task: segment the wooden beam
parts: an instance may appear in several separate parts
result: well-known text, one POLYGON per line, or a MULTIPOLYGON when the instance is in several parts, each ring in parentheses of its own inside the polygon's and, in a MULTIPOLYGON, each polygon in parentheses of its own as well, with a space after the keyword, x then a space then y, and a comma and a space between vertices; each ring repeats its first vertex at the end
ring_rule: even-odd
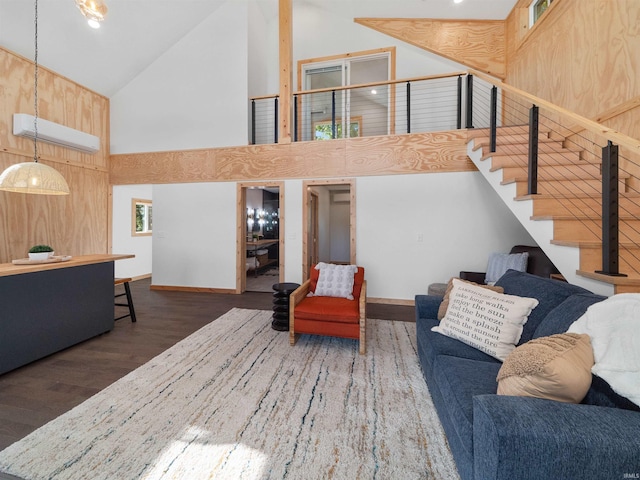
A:
POLYGON ((505 58, 505 20, 451 20, 429 19, 361 18, 355 18, 355 22, 405 42, 493 76, 503 79, 506 75, 505 58))
POLYGON ((292 45, 292 0, 279 0, 279 58, 280 76, 279 99, 279 116, 278 120, 279 126, 279 143, 291 143, 291 106, 292 84, 292 64, 293 60, 292 45))
POLYGON ((185 183, 228 181, 265 181, 271 179, 325 178, 424 173, 475 171, 475 167, 466 154, 466 130, 441 132, 367 137, 326 141, 296 142, 288 144, 256 145, 195 150, 112 155, 110 163, 110 180, 113 185, 134 184, 185 183))

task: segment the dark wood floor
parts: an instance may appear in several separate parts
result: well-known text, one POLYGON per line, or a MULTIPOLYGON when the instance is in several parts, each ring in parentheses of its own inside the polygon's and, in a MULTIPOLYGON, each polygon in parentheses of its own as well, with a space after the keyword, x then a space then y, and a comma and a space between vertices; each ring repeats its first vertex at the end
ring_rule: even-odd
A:
MULTIPOLYGON (((118 321, 113 331, 90 340, 0 376, 0 450, 14 442, 90 397, 211 321, 235 307, 271 310, 273 296, 269 293, 247 293, 240 295, 154 291, 149 288, 150 280, 146 279, 130 283, 138 322, 132 323, 128 317, 118 321)), ((414 321, 414 307, 374 304, 368 304, 368 318, 414 321)), ((116 307, 118 317, 120 311, 122 307, 116 307)))

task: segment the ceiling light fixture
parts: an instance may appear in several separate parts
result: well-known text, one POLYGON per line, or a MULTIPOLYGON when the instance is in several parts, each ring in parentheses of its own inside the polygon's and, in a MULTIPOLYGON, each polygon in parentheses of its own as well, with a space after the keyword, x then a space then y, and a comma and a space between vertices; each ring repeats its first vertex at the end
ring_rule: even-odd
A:
POLYGON ((93 28, 99 28, 101 22, 105 19, 107 12, 107 8, 102 0, 75 0, 76 5, 88 21, 88 24, 93 28))
POLYGON ((453 0, 455 4, 463 3, 462 2, 463 0, 453 0))
POLYGON ((33 162, 24 162, 10 166, 0 174, 0 190, 6 191, 32 194, 61 195, 69 194, 69 188, 63 176, 53 168, 38 162, 38 121, 38 4, 38 0, 35 0, 35 41, 34 76, 34 158, 33 162))

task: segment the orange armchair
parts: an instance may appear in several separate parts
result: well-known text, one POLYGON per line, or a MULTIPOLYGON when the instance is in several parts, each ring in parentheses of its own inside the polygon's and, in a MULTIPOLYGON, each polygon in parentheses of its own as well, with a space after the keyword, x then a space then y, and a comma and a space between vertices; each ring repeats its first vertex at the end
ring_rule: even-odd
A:
POLYGON ((314 266, 311 270, 310 278, 306 281, 290 295, 290 309, 289 322, 290 344, 294 346, 299 334, 311 334, 350 338, 359 340, 359 354, 366 354, 366 281, 364 277, 364 268, 359 266, 354 276, 353 301, 346 298, 323 296, 307 296, 310 291, 315 292, 320 273, 314 266))

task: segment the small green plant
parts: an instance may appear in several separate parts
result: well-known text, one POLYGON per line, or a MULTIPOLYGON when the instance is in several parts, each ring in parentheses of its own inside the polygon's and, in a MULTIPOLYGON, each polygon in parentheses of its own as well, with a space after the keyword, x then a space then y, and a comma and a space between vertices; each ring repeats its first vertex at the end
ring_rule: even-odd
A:
POLYGON ((53 248, 48 245, 35 245, 29 249, 29 253, 35 253, 50 252, 54 252, 53 248))

